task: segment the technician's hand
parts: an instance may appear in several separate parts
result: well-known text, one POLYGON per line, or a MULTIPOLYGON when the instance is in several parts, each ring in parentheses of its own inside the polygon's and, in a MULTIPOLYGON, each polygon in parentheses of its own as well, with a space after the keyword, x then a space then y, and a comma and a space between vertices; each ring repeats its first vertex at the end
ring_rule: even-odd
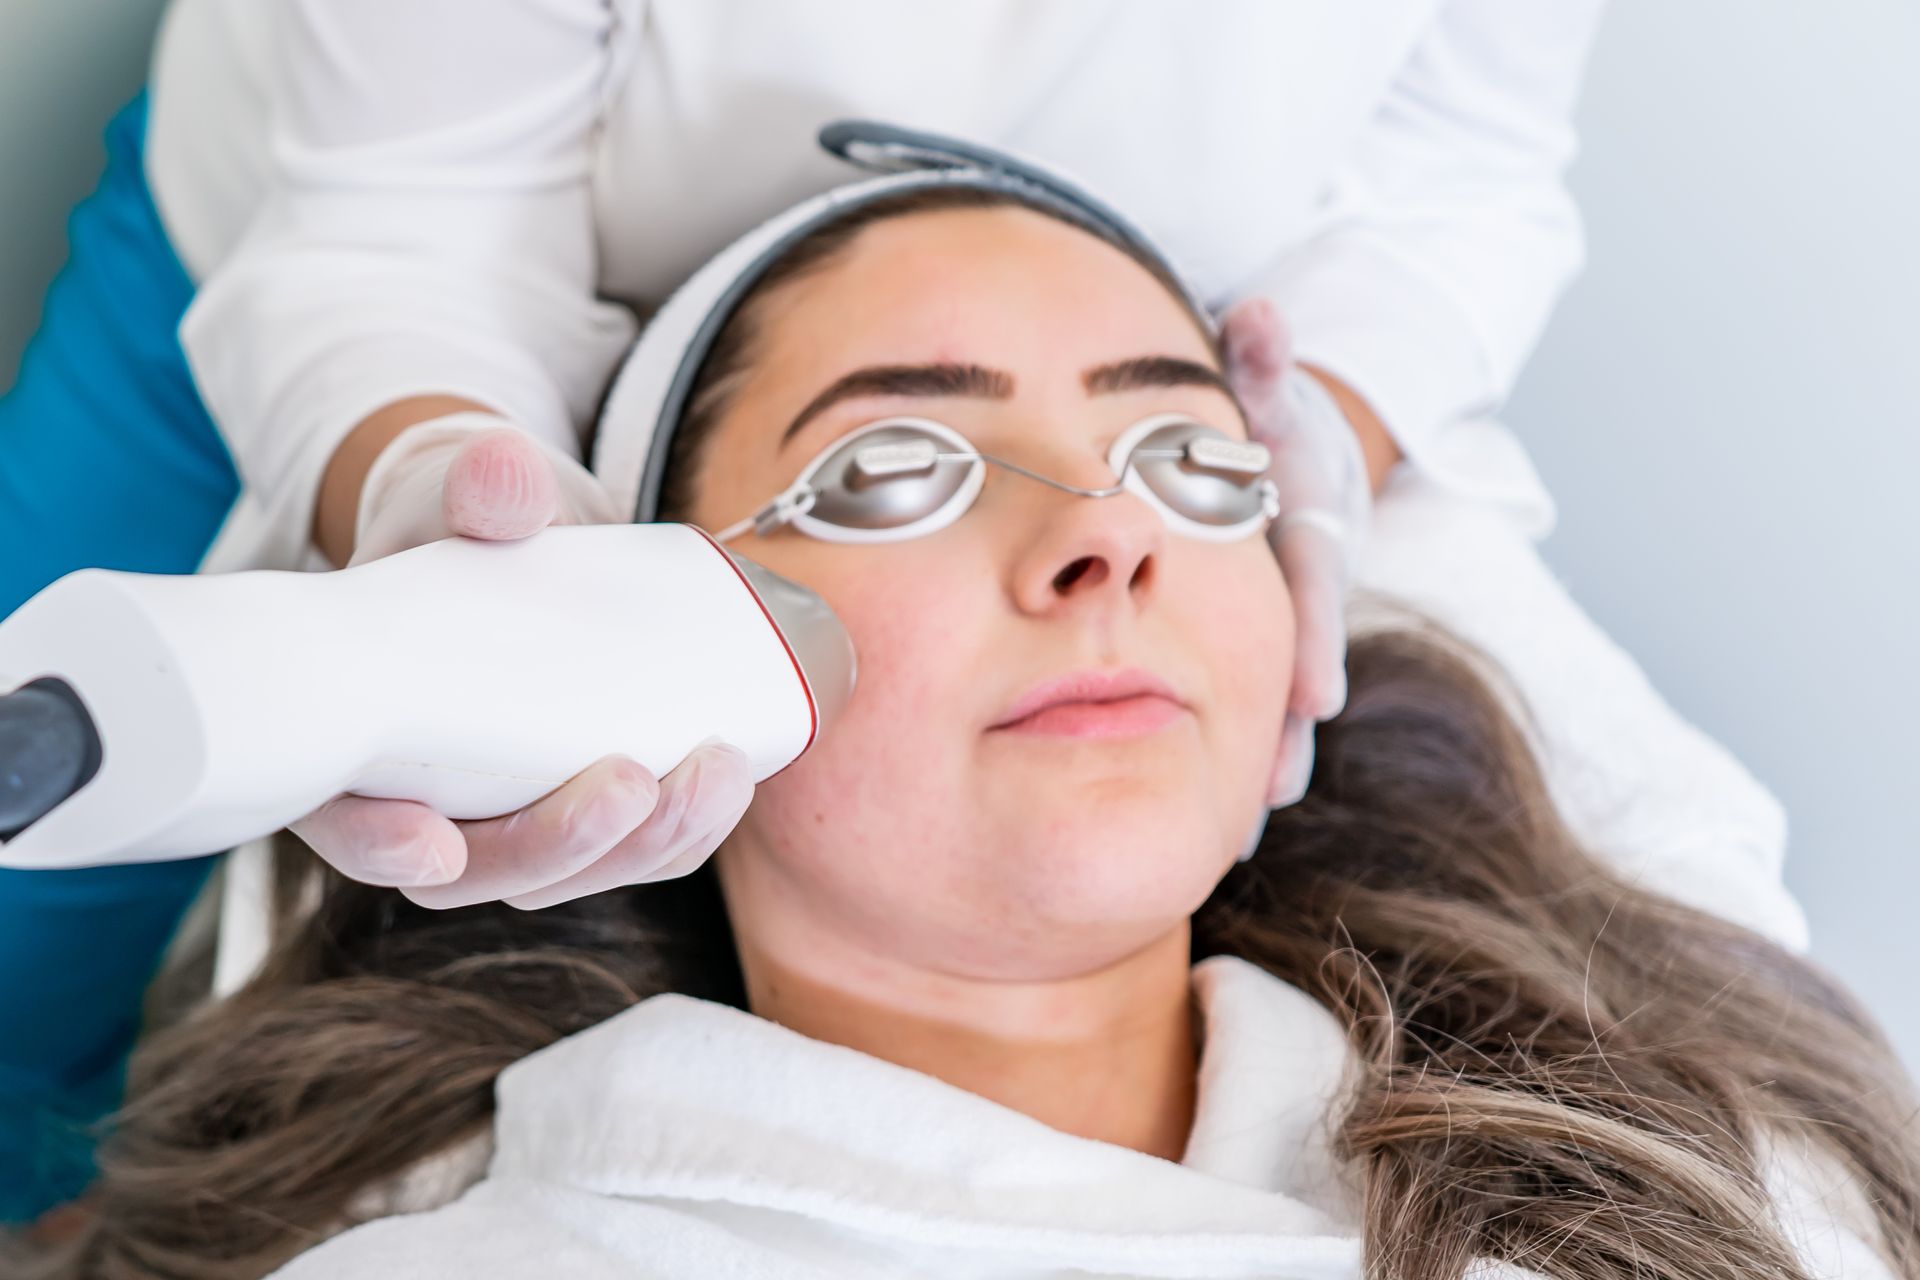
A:
POLYGON ((537 909, 618 887, 676 878, 697 870, 738 823, 753 798, 754 785, 747 755, 727 743, 711 743, 697 748, 662 778, 623 755, 604 757, 546 796, 519 810, 493 819, 452 821, 418 801, 339 796, 289 828, 346 876, 365 883, 399 886, 411 901, 436 910, 502 899, 514 907, 537 909))
POLYGON ((518 539, 551 525, 615 523, 625 518, 594 474, 570 456, 490 413, 461 412, 411 426, 384 448, 367 472, 360 494, 350 566, 454 535, 495 540, 518 539))
MULTIPOLYGON (((616 887, 683 876, 700 866, 738 822, 752 799, 754 785, 745 753, 722 742, 698 747, 662 778, 625 756, 606 756, 531 805, 497 818, 454 822, 421 802, 339 795, 289 827, 325 860, 354 881, 398 887, 423 907, 446 908, 497 900, 532 910, 616 887)), ((595 477, 577 461, 490 414, 462 413, 412 426, 385 448, 368 472, 361 494, 350 566, 452 535, 500 540, 528 536, 551 524, 610 523, 624 518, 595 477)))
POLYGON ((1222 321, 1229 380, 1249 416, 1250 437, 1268 446, 1273 456, 1269 474, 1279 488, 1280 513, 1267 532, 1292 597, 1297 627, 1293 682, 1268 799, 1269 807, 1288 806, 1304 796, 1313 763, 1315 725, 1341 711, 1347 696, 1345 604, 1372 511, 1372 492, 1359 437, 1329 397, 1310 394, 1320 388, 1293 362, 1290 338, 1277 308, 1266 298, 1250 297, 1229 308, 1222 321))

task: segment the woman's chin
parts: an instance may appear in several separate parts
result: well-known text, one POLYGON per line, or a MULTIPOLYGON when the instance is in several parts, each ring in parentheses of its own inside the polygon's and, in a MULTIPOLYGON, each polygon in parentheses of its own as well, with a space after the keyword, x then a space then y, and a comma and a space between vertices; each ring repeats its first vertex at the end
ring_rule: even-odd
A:
POLYGON ((1192 821, 1156 820, 1142 814, 1132 823, 1116 823, 1111 815, 1103 820, 1057 822, 1020 840, 999 845, 994 854, 980 859, 975 880, 1009 917, 1009 925, 1017 920, 1058 926, 1126 921, 1184 913, 1202 904, 1221 874, 1213 843, 1195 841, 1195 832, 1208 829, 1192 821))
POLYGON ((933 969, 985 979, 1024 981, 1062 977, 1097 970, 1137 952, 1185 925, 1212 888, 1192 874, 1174 883, 1141 881, 1090 888, 1057 880, 1049 884, 1001 887, 994 898, 962 913, 940 912, 927 905, 892 922, 890 951, 933 969))

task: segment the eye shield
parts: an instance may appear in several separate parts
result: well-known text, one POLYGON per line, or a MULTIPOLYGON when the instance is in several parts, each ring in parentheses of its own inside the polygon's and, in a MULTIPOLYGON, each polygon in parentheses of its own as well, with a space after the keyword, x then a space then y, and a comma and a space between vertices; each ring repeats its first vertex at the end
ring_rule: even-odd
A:
POLYGON ((970 508, 984 484, 986 464, 991 463, 1068 492, 1099 498, 1129 491, 1147 500, 1176 533, 1209 541, 1232 541, 1260 532, 1279 511, 1278 487, 1264 475, 1270 460, 1264 446, 1234 439, 1181 413, 1161 413, 1145 418, 1117 436, 1106 457, 1120 483, 1092 490, 1061 483, 1004 459, 977 452, 955 429, 926 418, 894 417, 862 427, 823 450, 788 488, 750 516, 713 535, 722 544, 750 528, 763 537, 785 523, 812 537, 843 543, 893 542, 923 536, 952 524, 970 508))

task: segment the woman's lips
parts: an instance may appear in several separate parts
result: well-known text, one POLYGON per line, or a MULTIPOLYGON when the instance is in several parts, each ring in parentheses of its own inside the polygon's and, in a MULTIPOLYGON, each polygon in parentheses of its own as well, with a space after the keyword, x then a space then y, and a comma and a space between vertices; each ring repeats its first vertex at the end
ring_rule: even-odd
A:
POLYGON ((1088 738, 1130 737, 1154 732, 1170 724, 1186 712, 1185 706, 1169 698, 1155 694, 1143 694, 1128 698, 1103 702, 1080 701, 1058 704, 997 728, 993 732, 1088 738))

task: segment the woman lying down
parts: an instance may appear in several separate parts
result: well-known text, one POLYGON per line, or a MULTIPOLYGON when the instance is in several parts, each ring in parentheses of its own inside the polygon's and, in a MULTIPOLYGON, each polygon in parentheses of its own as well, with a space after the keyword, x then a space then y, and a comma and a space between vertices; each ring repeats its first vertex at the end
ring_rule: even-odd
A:
POLYGON ((1290 599, 1258 519, 1207 520, 1170 488, 1090 498, 1060 488, 1111 485, 1114 443, 1149 418, 1248 439, 1212 330, 1155 256, 1016 192, 934 180, 826 216, 772 259, 716 336, 663 455, 657 517, 727 531, 864 428, 885 422, 1029 468, 984 467, 978 493, 906 537, 834 538, 834 523, 875 500, 763 522, 726 545, 819 592, 847 624, 861 659, 858 689, 829 736, 771 779, 710 859, 647 882, 530 911, 497 903, 435 911, 302 859, 319 905, 292 913, 252 982, 145 1043, 96 1188, 97 1219, 43 1274, 112 1277, 1291 1277, 1657 1277, 1666 1280, 1920 1276, 1911 1092, 1883 1037, 1851 997, 1773 938, 1658 892, 1573 832, 1505 676, 1483 651, 1411 612, 1354 638, 1347 709, 1323 727, 1308 795, 1272 814, 1250 859, 1292 666, 1290 599), (1084 667, 1150 672, 1168 694, 1096 724, 1062 713, 1007 724, 1036 681, 1084 667), (911 364, 975 367, 833 402, 786 428, 849 370, 911 364))

